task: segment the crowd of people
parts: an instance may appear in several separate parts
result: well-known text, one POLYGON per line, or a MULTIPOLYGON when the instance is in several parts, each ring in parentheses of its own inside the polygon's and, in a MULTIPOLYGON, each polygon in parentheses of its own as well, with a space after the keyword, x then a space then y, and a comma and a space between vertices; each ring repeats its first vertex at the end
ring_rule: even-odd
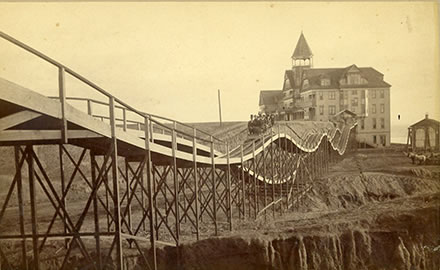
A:
POLYGON ((265 132, 273 126, 275 122, 275 118, 276 118, 275 114, 267 114, 259 112, 258 115, 251 115, 250 117, 250 121, 248 122, 248 126, 249 134, 260 134, 265 132))

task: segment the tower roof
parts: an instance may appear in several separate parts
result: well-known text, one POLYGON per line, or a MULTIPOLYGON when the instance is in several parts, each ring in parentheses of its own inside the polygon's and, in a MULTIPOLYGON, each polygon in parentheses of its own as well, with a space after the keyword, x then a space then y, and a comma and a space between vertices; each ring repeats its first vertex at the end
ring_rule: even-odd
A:
POLYGON ((302 32, 301 33, 295 49, 291 58, 295 60, 298 59, 308 59, 312 57, 313 55, 309 46, 302 32))

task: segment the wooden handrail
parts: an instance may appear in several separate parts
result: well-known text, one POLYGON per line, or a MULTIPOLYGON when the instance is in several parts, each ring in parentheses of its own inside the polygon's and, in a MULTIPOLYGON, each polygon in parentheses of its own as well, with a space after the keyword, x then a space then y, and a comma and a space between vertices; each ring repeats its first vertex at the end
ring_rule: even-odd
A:
MULTIPOLYGON (((164 117, 139 111, 133 107, 124 102, 118 98, 113 96, 102 88, 96 84, 79 74, 74 71, 68 67, 53 59, 33 48, 12 37, 1 31, 0 32, 0 37, 31 53, 44 60, 60 68, 64 69, 64 71, 96 90, 110 99, 113 98, 115 102, 123 106, 124 107, 120 107, 115 104, 115 108, 125 108, 143 117, 149 116, 159 118, 163 120, 175 122, 179 124, 192 129, 193 127, 187 124, 182 123, 169 118, 164 117)), ((213 136, 206 132, 197 129, 197 131, 208 136, 213 136)), ((96 103, 104 105, 104 104, 109 105, 104 102, 96 101, 96 103)), ((212 137, 220 142, 224 142, 218 138, 212 137)), ((81 100, 81 98, 74 98, 78 100, 81 100)), ((86 100, 93 100, 91 99, 83 99, 86 100)))
MULTIPOLYGON (((166 121, 170 121, 191 129, 194 128, 193 126, 168 118, 160 116, 139 111, 133 107, 124 102, 120 99, 112 95, 96 84, 81 75, 68 67, 48 56, 33 48, 1 31, 0 32, 0 37, 29 52, 51 64, 55 66, 91 87, 97 91, 110 99, 114 100, 114 108, 124 109, 124 107, 130 111, 135 113, 144 118, 147 116, 158 118, 166 121), (116 105, 116 103, 123 106, 121 107, 116 105)), ((84 98, 70 98, 64 97, 67 99, 74 100, 80 100, 91 101, 100 104, 109 106, 109 104, 100 101, 84 98)), ((214 139, 220 142, 224 143, 222 140, 213 136, 207 132, 197 129, 196 130, 200 133, 210 136, 214 139)), ((174 128, 170 129, 174 131, 174 128)))
MULTIPOLYGON (((183 123, 169 118, 153 114, 143 112, 139 112, 141 113, 143 117, 148 115, 159 119, 172 122, 183 126, 191 129, 195 128, 198 133, 201 133, 210 137, 211 136, 216 140, 222 143, 226 143, 226 142, 202 130, 200 130, 188 124, 183 123)), ((91 102, 102 105, 107 106, 109 106, 109 104, 105 102, 90 98, 76 97, 66 97, 66 100, 71 100, 82 101, 91 102)), ((115 108, 125 110, 123 109, 128 109, 129 111, 133 111, 129 108, 115 105, 115 108)), ((191 137, 193 136, 184 132, 177 129, 176 128, 176 132, 179 133, 187 135, 191 137)), ((209 140, 200 137, 196 137, 196 139, 203 140, 201 141, 209 142, 209 140)), ((163 124, 154 119, 151 119, 151 122, 153 122, 157 124, 163 124)), ((163 126, 166 128, 171 131, 174 129, 167 126, 163 126)), ((59 99, 59 97, 53 96, 48 97, 54 99, 59 99)), ((127 120, 127 122, 132 121, 134 120, 127 120)), ((143 124, 144 123, 139 121, 139 123, 143 124)), ((102 117, 106 118, 107 117, 101 116, 98 117, 102 117)))

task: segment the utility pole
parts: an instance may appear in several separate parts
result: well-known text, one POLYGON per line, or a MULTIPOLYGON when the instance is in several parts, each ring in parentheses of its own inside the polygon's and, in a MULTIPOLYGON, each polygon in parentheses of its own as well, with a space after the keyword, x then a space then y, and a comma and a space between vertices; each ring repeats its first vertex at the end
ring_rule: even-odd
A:
POLYGON ((220 89, 218 89, 218 100, 219 112, 220 126, 222 126, 222 119, 221 106, 220 91, 220 89))

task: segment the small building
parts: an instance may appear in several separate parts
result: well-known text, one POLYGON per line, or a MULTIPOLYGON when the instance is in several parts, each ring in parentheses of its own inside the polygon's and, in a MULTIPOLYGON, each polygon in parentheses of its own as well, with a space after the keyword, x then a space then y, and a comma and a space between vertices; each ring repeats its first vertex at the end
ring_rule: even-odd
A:
POLYGON ((424 119, 412 125, 408 128, 407 151, 411 152, 424 151, 440 151, 440 138, 439 134, 440 130, 440 122, 433 119, 429 119, 428 113, 426 114, 424 119))

